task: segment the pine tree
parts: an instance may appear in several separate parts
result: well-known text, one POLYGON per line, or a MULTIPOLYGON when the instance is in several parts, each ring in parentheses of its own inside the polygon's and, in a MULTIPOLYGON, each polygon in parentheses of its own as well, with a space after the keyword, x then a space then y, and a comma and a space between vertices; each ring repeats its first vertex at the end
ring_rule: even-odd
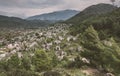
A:
POLYGON ((34 67, 35 65, 35 70, 39 72, 44 71, 51 69, 51 61, 47 54, 44 50, 37 50, 35 53, 35 55, 32 60, 34 67))

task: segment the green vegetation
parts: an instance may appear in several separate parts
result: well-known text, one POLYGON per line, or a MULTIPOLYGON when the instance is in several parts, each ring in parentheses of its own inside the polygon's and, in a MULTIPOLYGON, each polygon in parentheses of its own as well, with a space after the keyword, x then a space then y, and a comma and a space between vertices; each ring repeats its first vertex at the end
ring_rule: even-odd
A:
POLYGON ((119 17, 120 13, 120 9, 119 8, 109 13, 101 15, 94 16, 84 20, 85 21, 82 21, 80 25, 78 25, 71 27, 71 30, 73 31, 69 32, 73 35, 75 35, 79 33, 80 32, 84 32, 85 28, 86 30, 91 24, 95 29, 96 30, 97 30, 99 34, 101 39, 104 39, 106 37, 115 36, 119 37, 119 31, 120 25, 119 27, 120 21, 119 22, 120 18, 120 15, 119 17))
POLYGON ((81 53, 81 57, 82 56, 90 60, 91 66, 93 66, 100 69, 100 68, 104 68, 101 70, 107 71, 105 72, 119 73, 120 67, 118 66, 120 63, 120 56, 119 58, 120 54, 119 56, 120 50, 120 48, 113 38, 108 39, 108 42, 110 43, 104 44, 102 41, 101 42, 97 33, 98 32, 94 30, 93 27, 88 27, 90 28, 86 29, 84 36, 86 39, 84 40, 85 42, 83 44, 85 48, 85 51, 81 53))
MULTIPOLYGON (((85 66, 85 65, 89 66, 94 67, 104 72, 109 72, 115 74, 117 76, 120 74, 119 69, 120 71, 119 63, 120 65, 120 50, 119 41, 120 35, 119 37, 120 21, 120 8, 118 8, 113 11, 106 14, 98 15, 88 18, 82 21, 80 25, 72 26, 71 29, 72 31, 70 33, 71 35, 75 35, 80 34, 79 40, 80 40, 79 44, 82 45, 83 45, 84 49, 79 55, 79 57, 84 57, 89 60, 90 60, 90 64, 83 64, 79 66, 85 66)), ((81 64, 81 59, 80 61, 78 57, 78 60, 73 63, 76 64, 74 63, 78 64, 80 62, 81 64)))
POLYGON ((99 3, 101 4, 93 5, 85 9, 75 16, 71 18, 66 21, 67 23, 71 23, 76 25, 80 25, 82 21, 83 21, 92 17, 96 17, 95 16, 103 14, 108 13, 112 11, 118 7, 116 7, 114 6, 109 4, 99 3))
POLYGON ((6 60, 0 62, 0 74, 1 76, 39 76, 32 71, 28 67, 30 64, 28 64, 29 62, 27 64, 24 64, 26 61, 21 60, 24 59, 23 57, 22 59, 18 58, 17 54, 11 57, 10 59, 6 60), (23 64, 24 64, 24 65, 23 64))
POLYGON ((35 67, 35 70, 39 72, 47 70, 50 70, 52 67, 51 63, 52 65, 51 60, 48 56, 45 51, 41 50, 39 50, 35 52, 35 57, 34 55, 32 61, 35 67))
POLYGON ((14 55, 10 57, 10 59, 2 61, 0 61, 0 75, 7 76, 38 76, 37 72, 41 73, 39 72, 49 71, 54 67, 58 66, 57 65, 58 60, 55 58, 58 58, 53 56, 56 56, 52 54, 54 53, 49 53, 48 51, 48 53, 43 50, 36 50, 35 53, 35 55, 31 57, 29 55, 25 54, 20 58, 19 58, 17 54, 14 55))
POLYGON ((21 19, 16 17, 12 17, 2 16, 0 14, 0 28, 7 28, 11 29, 9 28, 14 29, 16 28, 21 29, 19 28, 24 29, 22 28, 27 29, 29 29, 34 28, 32 29, 37 28, 43 26, 44 26, 54 23, 52 21, 42 20, 29 20, 21 19))

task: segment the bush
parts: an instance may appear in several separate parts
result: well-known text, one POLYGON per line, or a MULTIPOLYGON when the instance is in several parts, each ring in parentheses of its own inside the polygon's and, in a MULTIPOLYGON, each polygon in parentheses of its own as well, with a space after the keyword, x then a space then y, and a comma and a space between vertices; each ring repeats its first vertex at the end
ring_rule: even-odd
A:
POLYGON ((8 72, 6 72, 7 76, 40 76, 38 75, 33 72, 24 70, 25 69, 15 69, 13 70, 12 70, 8 72))
POLYGON ((42 75, 45 76, 62 76, 59 72, 53 71, 49 71, 47 72, 46 72, 42 75))
POLYGON ((0 72, 0 76, 7 76, 3 71, 1 74, 0 72))
POLYGON ((42 50, 38 50, 34 53, 36 54, 33 56, 32 62, 35 67, 35 70, 39 72, 49 70, 53 67, 51 65, 51 60, 48 56, 46 52, 42 50))
POLYGON ((12 56, 7 62, 9 69, 16 68, 20 68, 21 61, 18 56, 17 54, 16 54, 12 56))
POLYGON ((22 67, 27 70, 30 70, 31 68, 32 63, 31 65, 31 59, 29 57, 25 56, 21 59, 22 64, 21 62, 21 67, 22 67))

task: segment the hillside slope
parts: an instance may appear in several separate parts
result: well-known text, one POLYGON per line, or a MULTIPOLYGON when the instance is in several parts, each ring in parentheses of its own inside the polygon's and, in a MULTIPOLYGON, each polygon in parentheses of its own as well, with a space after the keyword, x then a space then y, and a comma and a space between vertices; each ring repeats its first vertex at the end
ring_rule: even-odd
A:
MULTIPOLYGON (((114 9, 114 11, 104 14, 100 15, 93 16, 86 19, 80 22, 80 24, 78 25, 73 25, 71 28, 73 31, 70 32, 75 34, 76 32, 76 34, 80 32, 81 31, 82 32, 91 25, 95 28, 95 30, 99 31, 100 32, 104 31, 102 32, 106 33, 106 36, 109 35, 119 36, 120 38, 119 34, 119 30, 120 28, 119 23, 120 25, 120 13, 119 15, 120 11, 120 8, 116 9, 114 9)), ((77 24, 77 22, 75 23, 77 24)))
MULTIPOLYGON (((85 66, 85 65, 96 68, 102 72, 111 74, 111 76, 119 76, 120 74, 120 72, 117 70, 120 70, 120 67, 118 67, 120 63, 120 45, 119 47, 120 41, 120 12, 120 8, 117 8, 110 12, 104 14, 100 14, 95 16, 92 16, 88 18, 81 21, 79 25, 74 25, 70 28, 70 34, 74 36, 79 35, 79 39, 77 41, 84 49, 84 51, 80 52, 78 56, 78 60, 76 60, 73 64, 77 64, 75 65, 76 67, 81 66, 85 66), (87 59, 87 60, 91 62, 88 64, 82 64, 80 60, 79 60, 82 56, 83 57, 87 59)), ((101 75, 99 76, 103 76, 105 75, 101 75)), ((77 24, 77 22, 75 23, 77 24)))
POLYGON ((30 21, 19 18, 15 17, 9 17, 0 15, 0 28, 37 28, 41 26, 45 26, 51 23, 52 22, 46 21, 44 21, 40 20, 39 21, 35 20, 37 21, 33 20, 30 21))
POLYGON ((102 4, 93 5, 85 9, 78 14, 71 18, 66 21, 66 22, 75 24, 77 24, 75 23, 80 24, 80 22, 92 16, 93 16, 106 13, 110 12, 116 8, 115 6, 108 4, 100 3, 102 4))

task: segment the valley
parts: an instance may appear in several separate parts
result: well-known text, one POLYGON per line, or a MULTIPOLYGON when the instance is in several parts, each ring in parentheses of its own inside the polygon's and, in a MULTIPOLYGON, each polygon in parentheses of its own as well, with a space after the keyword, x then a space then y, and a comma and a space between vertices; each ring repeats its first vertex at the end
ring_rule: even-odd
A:
MULTIPOLYGON (((84 76, 89 75, 101 74, 100 73, 97 69, 91 68, 89 69, 94 71, 90 72, 88 72, 84 67, 80 69, 78 69, 76 68, 74 72, 72 68, 73 67, 77 67, 74 64, 75 61, 76 63, 76 59, 83 50, 84 52, 84 50, 83 46, 78 43, 80 42, 77 42, 79 39, 80 34, 73 36, 69 34, 69 28, 73 25, 69 24, 56 24, 53 26, 42 28, 37 29, 33 30, 19 30, 19 31, 15 33, 16 30, 9 30, 10 33, 12 33, 12 35, 9 35, 8 32, 2 32, 7 35, 9 36, 1 38, 0 45, 0 61, 2 61, 2 63, 6 63, 6 61, 11 60, 12 62, 12 58, 12 57, 17 56, 21 63, 25 63, 24 62, 20 60, 25 58, 27 58, 31 61, 27 64, 24 64, 30 67, 31 64, 31 67, 35 65, 31 62, 33 57, 36 55, 36 51, 39 51, 40 49, 46 53, 50 59, 54 59, 52 60, 49 61, 54 61, 48 64, 50 66, 45 65, 43 69, 40 67, 38 68, 42 71, 44 71, 47 67, 51 68, 51 70, 50 74, 52 75, 52 72, 56 74, 57 73, 63 75, 74 75, 72 76, 79 74, 84 76), (55 61, 54 58, 54 56, 55 57, 55 61), (71 68, 67 68, 70 67, 72 67, 71 68), (53 67, 55 66, 56 68, 53 67), (62 68, 63 67, 65 68, 62 68), (85 70, 87 71, 84 71, 85 70), (74 73, 71 73, 72 72, 74 73)), ((90 64, 90 60, 85 59, 87 58, 81 57, 80 56, 81 61, 82 61, 87 64, 90 64)), ((48 73, 49 75, 49 72, 39 73, 40 76, 48 73)), ((13 62, 17 62, 16 61, 16 60, 13 60, 13 62)), ((22 67, 22 65, 19 65, 19 67, 22 67)), ((16 65, 14 63, 11 65, 16 65)), ((38 74, 37 72, 34 74, 38 74)), ((17 66, 14 66, 14 67, 15 68, 17 66)), ((47 60, 46 64, 48 62, 47 60)), ((33 69, 34 71, 35 69, 35 68, 33 69)), ((32 69, 30 70, 32 71, 32 69)))
POLYGON ((120 29, 120 8, 113 5, 101 3, 99 4, 93 5, 89 7, 88 7, 79 13, 69 19, 63 21, 52 23, 48 21, 44 21, 33 19, 35 20, 28 20, 14 17, 0 16, 0 76, 119 76, 120 74, 120 41, 120 29))

